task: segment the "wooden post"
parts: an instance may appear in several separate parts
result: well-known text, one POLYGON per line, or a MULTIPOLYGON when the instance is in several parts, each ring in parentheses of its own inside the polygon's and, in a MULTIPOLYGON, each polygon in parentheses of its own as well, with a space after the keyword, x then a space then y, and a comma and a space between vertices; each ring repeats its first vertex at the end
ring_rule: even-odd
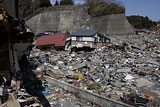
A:
POLYGON ((13 46, 11 34, 11 25, 8 21, 8 16, 5 10, 3 8, 2 13, 3 11, 2 17, 3 15, 3 23, 8 34, 8 44, 9 58, 10 66, 10 70, 13 74, 14 70, 14 63, 13 50, 13 46))
POLYGON ((19 66, 17 53, 15 47, 15 45, 13 45, 13 49, 14 57, 14 62, 15 72, 16 72, 20 71, 20 67, 19 66))
POLYGON ((13 51, 13 47, 12 40, 10 32, 8 34, 8 45, 9 55, 10 69, 13 74, 14 72, 14 60, 13 53, 14 55, 13 51))

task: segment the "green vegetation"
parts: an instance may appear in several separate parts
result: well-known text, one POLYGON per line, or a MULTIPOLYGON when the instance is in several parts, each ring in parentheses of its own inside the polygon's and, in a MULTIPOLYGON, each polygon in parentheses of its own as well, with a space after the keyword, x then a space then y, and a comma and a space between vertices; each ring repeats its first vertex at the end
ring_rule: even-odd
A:
MULTIPOLYGON (((56 6, 52 7, 49 1, 51 0, 40 0, 40 2, 35 2, 35 6, 31 7, 28 7, 30 6, 24 8, 23 4, 21 7, 23 8, 21 14, 22 12, 21 17, 24 18, 26 20, 28 20, 38 14, 41 13, 49 11, 56 11, 61 10, 70 9, 70 5, 71 6, 73 7, 74 3, 73 0, 61 0, 60 5, 57 0, 56 1, 55 5, 56 6)), ((122 6, 115 3, 109 3, 103 0, 86 0, 86 4, 87 4, 89 8, 88 11, 89 15, 94 16, 92 17, 107 15, 114 14, 118 14, 125 13, 125 8, 122 6)), ((22 4, 24 3, 26 4, 24 5, 29 4, 29 2, 27 3, 23 0, 24 1, 20 3, 22 4)))
POLYGON ((107 15, 114 14, 124 14, 125 12, 125 8, 124 7, 119 5, 115 3, 110 3, 106 2, 103 0, 95 2, 88 1, 90 2, 87 3, 89 7, 88 13, 92 16, 94 17, 99 16, 107 15))
POLYGON ((54 6, 59 6, 59 4, 57 0, 56 1, 56 2, 54 6))
POLYGON ((52 6, 50 2, 50 0, 39 0, 40 2, 40 7, 48 7, 52 6))
POLYGON ((93 89, 97 90, 101 89, 101 85, 99 83, 95 82, 96 83, 91 84, 88 86, 88 90, 93 90, 93 89))
POLYGON ((146 16, 147 17, 139 16, 134 16, 136 15, 127 17, 128 20, 130 24, 134 26, 134 28, 139 29, 152 29, 156 26, 156 22, 155 22, 151 20, 146 16))
POLYGON ((134 98, 140 96, 140 95, 135 92, 131 92, 128 96, 129 98, 133 97, 134 98))
POLYGON ((24 20, 28 20, 33 17, 40 13, 46 12, 49 11, 56 11, 68 9, 71 7, 73 7, 74 3, 72 0, 61 0, 60 5, 57 0, 56 1, 55 5, 54 6, 53 8, 50 2, 50 0, 37 0, 37 1, 32 4, 34 5, 29 5, 32 3, 31 0, 30 0, 27 2, 26 2, 23 0, 20 2, 21 9, 20 14, 21 19, 22 18, 24 18, 24 20))
POLYGON ((60 5, 74 5, 74 2, 71 0, 61 0, 60 5))
POLYGON ((67 36, 68 35, 70 35, 72 34, 68 31, 66 31, 67 36))

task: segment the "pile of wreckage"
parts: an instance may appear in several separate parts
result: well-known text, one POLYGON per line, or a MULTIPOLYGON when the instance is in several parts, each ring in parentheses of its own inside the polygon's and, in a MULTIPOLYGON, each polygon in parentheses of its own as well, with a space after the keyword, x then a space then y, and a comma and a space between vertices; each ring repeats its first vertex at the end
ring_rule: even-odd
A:
POLYGON ((41 91, 42 90, 43 90, 42 84, 40 80, 36 79, 36 77, 32 71, 33 70, 28 69, 27 60, 23 54, 24 54, 26 50, 29 50, 30 45, 32 45, 34 34, 28 30, 25 26, 25 21, 11 16, 8 13, 4 8, 0 8, 0 37, 0 107, 11 107, 32 106, 38 106, 42 105, 46 107, 49 107, 50 105, 48 101, 45 97, 41 91))
MULTIPOLYGON (((144 37, 135 35, 136 36, 130 35, 132 36, 126 37, 130 39, 122 39, 124 38, 119 39, 111 38, 111 42, 107 45, 102 47, 98 47, 93 50, 88 52, 84 51, 77 51, 79 52, 71 51, 72 52, 64 51, 56 51, 52 49, 48 50, 39 50, 35 45, 29 53, 29 59, 30 65, 33 69, 34 73, 41 79, 44 78, 44 75, 55 79, 63 83, 66 83, 79 88, 90 92, 95 93, 101 96, 126 103, 135 106, 139 105, 142 106, 156 106, 160 105, 160 90, 159 92, 160 86, 160 40, 159 36, 144 36, 148 39, 144 39, 144 37)), ((43 93, 48 94, 48 86, 43 93)), ((65 95, 61 95, 64 97, 65 95)))
POLYGON ((74 33, 70 36, 65 34, 55 34, 47 35, 37 38, 35 42, 33 42, 33 34, 26 29, 24 21, 21 21, 10 16, 7 13, 4 9, 0 9, 0 27, 2 28, 0 31, 1 36, 0 53, 0 101, 1 107, 21 107, 19 106, 28 107, 38 107, 42 106, 46 107, 55 106, 79 107, 81 106, 85 107, 116 106, 115 104, 119 104, 120 107, 123 106, 129 107, 130 105, 135 106, 160 106, 160 91, 159 93, 160 85, 160 37, 155 35, 139 36, 136 35, 111 37, 109 38, 95 30, 80 30, 74 33))

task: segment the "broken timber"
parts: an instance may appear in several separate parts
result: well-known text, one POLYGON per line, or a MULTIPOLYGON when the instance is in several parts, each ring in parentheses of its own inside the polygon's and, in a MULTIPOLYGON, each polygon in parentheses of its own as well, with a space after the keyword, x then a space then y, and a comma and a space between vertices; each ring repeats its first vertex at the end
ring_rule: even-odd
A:
POLYGON ((13 93, 10 93, 9 96, 8 101, 0 106, 1 107, 21 107, 19 103, 14 96, 13 93))
MULTIPOLYGON (((13 43, 13 36, 15 35, 12 35, 11 27, 11 23, 9 21, 7 13, 3 8, 2 10, 2 14, 0 14, 0 19, 3 23, 3 25, 7 34, 8 38, 7 37, 8 41, 8 45, 9 59, 10 70, 13 74, 15 71, 19 71, 20 70, 19 67, 17 56, 13 46, 14 46, 13 43)), ((5 49, 4 49, 5 51, 7 50, 5 49)), ((3 34, 2 36, 4 36, 3 34)))

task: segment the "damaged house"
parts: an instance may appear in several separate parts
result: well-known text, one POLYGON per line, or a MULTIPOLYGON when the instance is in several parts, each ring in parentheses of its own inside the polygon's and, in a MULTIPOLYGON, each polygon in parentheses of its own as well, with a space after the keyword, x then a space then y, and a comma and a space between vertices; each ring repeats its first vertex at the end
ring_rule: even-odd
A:
POLYGON ((39 48, 42 49, 48 49, 63 50, 69 50, 70 46, 71 40, 69 36, 65 34, 56 34, 54 35, 45 35, 38 38, 35 45, 39 48))
POLYGON ((74 47, 78 48, 82 48, 85 47, 94 48, 104 46, 109 42, 110 42, 110 39, 106 37, 102 34, 100 33, 96 30, 79 30, 77 31, 71 35, 72 37, 72 41, 71 45, 73 49, 74 47))

